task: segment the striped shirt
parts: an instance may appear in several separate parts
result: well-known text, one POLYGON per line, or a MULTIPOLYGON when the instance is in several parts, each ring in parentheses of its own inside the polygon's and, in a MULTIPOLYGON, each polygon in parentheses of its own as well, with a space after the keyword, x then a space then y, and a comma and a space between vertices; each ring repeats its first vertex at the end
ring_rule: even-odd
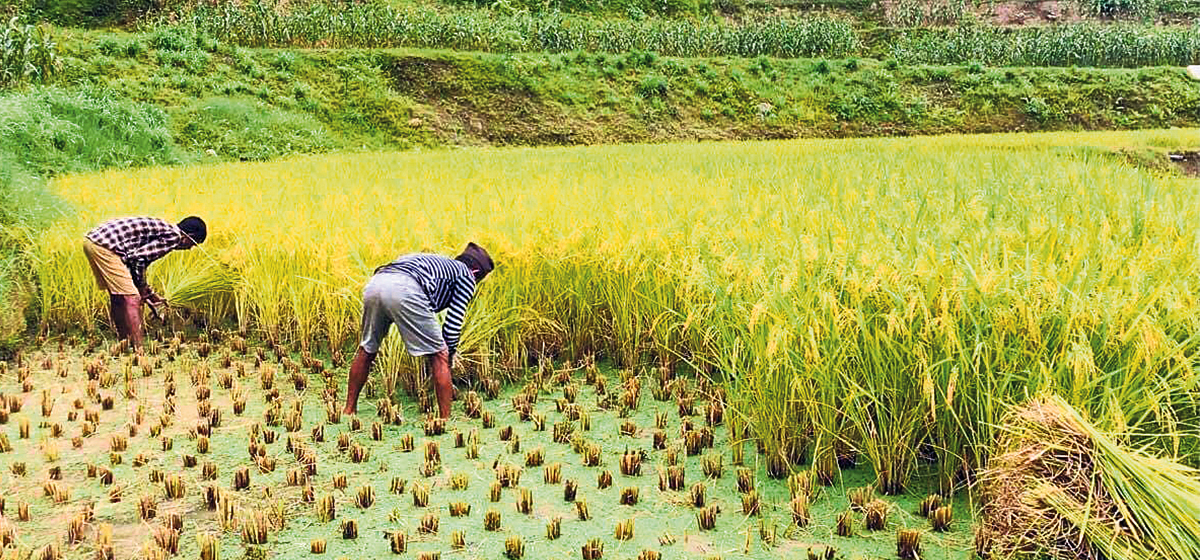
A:
POLYGON ((177 248, 185 234, 175 225, 160 219, 147 217, 128 217, 113 219, 105 222, 85 234, 87 239, 119 256, 129 270, 134 283, 140 291, 148 291, 145 276, 146 269, 149 265, 177 248))
POLYGON ((448 310, 443 325, 443 337, 451 356, 455 354, 461 333, 466 309, 475 292, 475 281, 470 269, 464 263, 437 254, 417 253, 402 256, 393 262, 378 268, 374 273, 405 273, 412 277, 421 286, 429 301, 434 313, 448 310))

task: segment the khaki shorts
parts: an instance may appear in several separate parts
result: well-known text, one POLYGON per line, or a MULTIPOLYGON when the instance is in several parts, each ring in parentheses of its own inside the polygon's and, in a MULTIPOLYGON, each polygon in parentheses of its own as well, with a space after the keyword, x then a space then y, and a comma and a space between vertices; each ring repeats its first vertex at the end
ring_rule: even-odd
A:
POLYGON ((112 295, 139 295, 128 268, 118 255, 107 249, 97 245, 89 240, 85 239, 83 248, 99 287, 112 295))

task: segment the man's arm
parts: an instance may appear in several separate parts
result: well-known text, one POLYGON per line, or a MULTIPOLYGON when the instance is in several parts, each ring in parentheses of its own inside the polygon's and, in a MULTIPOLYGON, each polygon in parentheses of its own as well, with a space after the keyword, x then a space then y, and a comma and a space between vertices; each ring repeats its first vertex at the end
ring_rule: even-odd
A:
POLYGON ((475 288, 474 282, 465 277, 457 279, 454 294, 448 308, 446 320, 443 326, 443 338, 448 348, 451 365, 456 354, 458 342, 460 338, 467 305, 473 297, 475 288))
POLYGON ((142 243, 138 246, 128 250, 124 258, 130 271, 134 283, 143 299, 152 303, 160 303, 164 300, 150 289, 146 277, 146 270, 151 263, 168 254, 178 246, 181 239, 181 234, 175 226, 163 220, 154 219, 146 221, 143 225, 142 243))

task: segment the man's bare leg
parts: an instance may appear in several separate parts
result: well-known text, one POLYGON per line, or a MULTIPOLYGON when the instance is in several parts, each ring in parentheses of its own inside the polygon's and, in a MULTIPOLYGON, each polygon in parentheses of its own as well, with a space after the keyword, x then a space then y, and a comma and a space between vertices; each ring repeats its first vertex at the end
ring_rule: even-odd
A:
POLYGON ((119 340, 126 340, 128 337, 128 330, 125 319, 125 296, 117 295, 110 295, 110 318, 116 331, 119 340))
POLYGON ((124 317, 126 330, 130 346, 133 351, 139 353, 141 352, 143 338, 142 329, 141 302, 140 296, 134 295, 132 296, 121 296, 124 300, 124 317))
POLYGON ((348 379, 346 404, 343 410, 343 414, 356 414, 357 405, 357 401, 362 388, 364 386, 376 355, 367 352, 360 347, 351 365, 348 379))
POLYGON ((445 349, 435 354, 431 355, 427 358, 429 366, 432 370, 432 375, 435 392, 438 402, 440 418, 449 419, 454 390, 451 381, 448 353, 445 349))

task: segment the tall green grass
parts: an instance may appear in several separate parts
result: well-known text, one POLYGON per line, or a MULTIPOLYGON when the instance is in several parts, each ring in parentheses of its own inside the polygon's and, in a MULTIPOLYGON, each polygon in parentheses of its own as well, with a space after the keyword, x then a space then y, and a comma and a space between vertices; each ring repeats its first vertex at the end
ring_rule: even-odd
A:
POLYGON ((57 71, 60 65, 57 55, 57 47, 48 26, 36 26, 21 22, 20 17, 14 15, 0 29, 0 90, 29 82, 47 82, 57 71))
POLYGON ((413 47, 498 52, 563 52, 580 50, 615 53, 643 50, 669 56, 694 57, 712 56, 841 57, 857 50, 859 40, 848 23, 822 18, 774 18, 738 25, 705 23, 688 20, 650 19, 641 21, 597 19, 550 13, 542 14, 521 13, 506 15, 488 10, 458 10, 398 9, 374 3, 347 6, 316 3, 286 10, 261 0, 240 4, 222 3, 218 6, 198 5, 166 18, 169 25, 184 24, 224 41, 250 47, 413 47))
POLYGON ((617 20, 546 13, 507 14, 484 9, 429 10, 401 9, 370 3, 347 7, 316 3, 285 8, 260 0, 248 3, 194 6, 160 20, 167 25, 183 24, 232 44, 255 47, 327 47, 332 48, 409 47, 498 52, 556 52, 585 51, 620 53, 638 50, 679 57, 848 57, 880 52, 907 64, 984 64, 994 66, 1091 66, 1100 67, 1185 66, 1200 59, 1200 28, 1127 24, 1113 25, 1089 23, 1054 26, 1009 28, 983 25, 902 29, 887 45, 865 48, 860 33, 844 21, 820 17, 798 18, 769 18, 737 24, 702 22, 680 19, 617 20))
POLYGON ((899 61, 911 64, 952 64, 977 63, 995 66, 1075 66, 1098 67, 1185 66, 1200 60, 1200 25, 1189 28, 1174 28, 1127 24, 1117 25, 1072 24, 1059 26, 1010 28, 979 26, 964 26, 942 29, 920 29, 903 34, 891 48, 891 55, 899 61))

